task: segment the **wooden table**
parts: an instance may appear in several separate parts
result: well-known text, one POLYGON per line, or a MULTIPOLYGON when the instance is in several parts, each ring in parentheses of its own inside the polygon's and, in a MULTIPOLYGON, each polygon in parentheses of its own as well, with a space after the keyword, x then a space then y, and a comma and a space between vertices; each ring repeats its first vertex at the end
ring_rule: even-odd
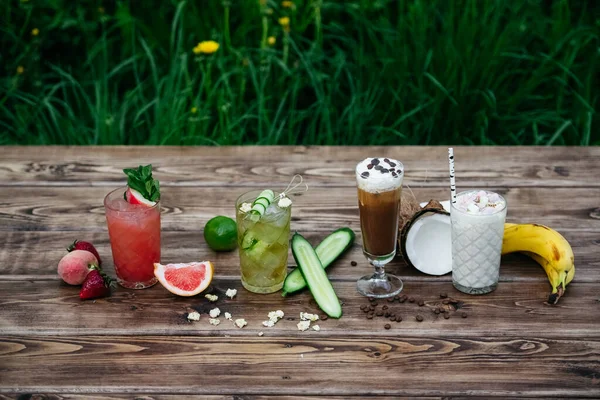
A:
POLYGON ((572 243, 578 272, 557 307, 543 304, 551 288, 542 269, 523 255, 504 257, 498 289, 492 294, 474 297, 461 294, 452 288, 451 276, 424 276, 397 259, 387 269, 403 277, 406 294, 425 301, 426 305, 390 303, 389 307, 404 318, 385 330, 386 318, 367 319, 359 307, 368 302, 355 291, 355 279, 372 270, 362 255, 353 166, 365 156, 384 155, 403 160, 406 171, 405 183, 420 201, 449 198, 446 147, 231 147, 227 148, 77 147, 2 147, 0 155, 0 397, 37 393, 108 399, 147 395, 159 399, 230 398, 245 394, 252 398, 331 395, 346 398, 368 394, 436 398, 443 396, 524 396, 545 398, 600 397, 600 178, 600 148, 511 148, 461 147, 455 149, 457 182, 460 188, 488 188, 504 194, 509 204, 508 222, 536 222, 556 228, 572 243), (354 247, 328 270, 335 289, 343 303, 343 318, 320 321, 321 331, 299 332, 296 326, 300 311, 319 312, 309 292, 283 299, 280 294, 254 295, 241 288, 237 252, 216 254, 206 247, 202 233, 203 225, 214 215, 234 216, 234 199, 249 188, 284 187, 295 173, 303 174, 311 189, 294 200, 292 227, 316 244, 332 229, 348 225, 358 234, 354 247), (95 242, 109 272, 114 275, 102 200, 109 190, 125 183, 121 168, 153 162, 163 193, 162 236, 163 263, 211 259, 217 267, 211 291, 220 295, 217 307, 249 322, 242 330, 222 318, 220 326, 209 326, 207 312, 212 306, 203 296, 180 299, 159 286, 139 291, 118 288, 109 298, 81 302, 77 288, 61 283, 55 271, 65 247, 76 238, 95 242), (442 291, 464 302, 465 320, 456 313, 446 320, 432 312, 442 291), (269 311, 281 309, 287 316, 271 329, 261 326, 269 311), (203 314, 200 322, 187 322, 187 313, 196 309, 203 314), (227 288, 239 289, 234 301, 224 297, 227 288), (415 321, 416 313, 424 316, 424 322, 415 321))

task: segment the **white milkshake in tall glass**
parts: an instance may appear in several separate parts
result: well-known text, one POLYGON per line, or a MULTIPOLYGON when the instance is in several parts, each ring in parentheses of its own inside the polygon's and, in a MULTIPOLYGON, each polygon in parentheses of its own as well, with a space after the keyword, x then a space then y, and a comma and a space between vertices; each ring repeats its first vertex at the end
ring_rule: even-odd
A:
POLYGON ((451 205, 452 266, 453 284, 459 291, 470 294, 483 294, 488 293, 496 289, 498 283, 502 243, 507 207, 505 199, 497 193, 479 190, 458 193, 456 202, 451 205))

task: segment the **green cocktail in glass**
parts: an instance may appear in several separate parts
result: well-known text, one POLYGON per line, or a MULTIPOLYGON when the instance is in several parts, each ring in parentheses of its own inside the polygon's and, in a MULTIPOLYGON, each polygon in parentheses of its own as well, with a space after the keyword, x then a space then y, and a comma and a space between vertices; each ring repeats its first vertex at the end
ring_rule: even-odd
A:
POLYGON ((249 208, 261 193, 259 189, 242 194, 236 201, 237 232, 242 284, 248 290, 255 293, 272 293, 281 289, 286 276, 289 243, 291 212, 291 205, 284 207, 278 206, 278 198, 266 206, 262 215, 252 212, 249 208))

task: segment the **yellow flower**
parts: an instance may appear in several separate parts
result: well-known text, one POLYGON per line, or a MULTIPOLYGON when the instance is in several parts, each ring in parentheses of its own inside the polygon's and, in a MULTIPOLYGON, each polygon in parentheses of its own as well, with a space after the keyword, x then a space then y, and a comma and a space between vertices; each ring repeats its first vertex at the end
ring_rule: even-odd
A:
POLYGON ((276 37, 272 36, 269 36, 267 40, 269 45, 273 46, 274 44, 275 46, 276 41, 276 37))
POLYGON ((31 35, 34 36, 38 36, 39 34, 39 30, 38 28, 34 28, 33 30, 32 28, 31 35))
POLYGON ((283 8, 290 8, 290 9, 294 7, 294 3, 291 1, 282 1, 281 5, 282 5, 283 8))
POLYGON ((279 24, 285 27, 288 26, 289 26, 290 21, 289 17, 283 17, 278 19, 279 24))
POLYGON ((197 107, 192 107, 191 110, 190 110, 192 114, 196 114, 197 112, 197 107))
POLYGON ((219 43, 218 43, 214 41, 201 41, 195 48, 194 46, 193 52, 196 54, 212 54, 216 52, 219 48, 219 43))
POLYGON ((20 65, 19 65, 16 70, 17 74, 21 75, 22 74, 24 73, 24 67, 20 65))

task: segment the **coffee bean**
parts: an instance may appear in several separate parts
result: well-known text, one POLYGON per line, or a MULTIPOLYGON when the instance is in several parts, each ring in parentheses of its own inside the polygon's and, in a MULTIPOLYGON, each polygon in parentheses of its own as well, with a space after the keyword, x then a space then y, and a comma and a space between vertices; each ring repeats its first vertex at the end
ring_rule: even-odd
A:
POLYGON ((412 297, 411 297, 408 299, 409 303, 414 303, 415 301, 416 300, 412 297))
POLYGON ((385 312, 384 315, 387 319, 388 318, 391 316, 391 313, 389 312, 385 312))
POLYGON ((403 303, 407 300, 403 297, 402 296, 399 300, 398 299, 399 303, 403 303))
POLYGON ((371 303, 372 306, 376 306, 379 304, 374 300, 372 300, 371 303))
POLYGON ((392 297, 388 298, 387 297, 387 301, 391 303, 392 302, 394 301, 394 298, 392 297))
POLYGON ((389 173, 389 170, 384 168, 380 170, 380 172, 386 174, 384 173, 389 173))
POLYGON ((399 300, 400 298, 400 296, 396 295, 395 297, 394 295, 394 300, 399 300))
POLYGON ((378 170, 380 171, 384 168, 380 165, 377 165, 373 168, 375 168, 375 170, 378 170))
POLYGON ((402 321, 402 317, 400 316, 396 316, 396 322, 401 322, 402 321))
POLYGON ((380 163, 379 159, 375 158, 371 160, 371 164, 375 165, 376 166, 380 163))
POLYGON ((467 313, 463 312, 461 314, 462 319, 463 318, 467 318, 467 313))
POLYGON ((444 299, 448 297, 447 293, 445 292, 444 292, 440 294, 440 298, 444 299))
POLYGON ((439 308, 436 308, 434 311, 435 314, 440 314, 440 312, 439 308))
POLYGON ((370 313, 368 314, 367 314, 366 318, 369 319, 373 319, 373 315, 374 314, 370 313))
POLYGON ((372 164, 368 164, 367 167, 370 171, 373 167, 373 165, 372 164))
POLYGON ((367 307, 363 310, 364 313, 368 313, 372 311, 367 307))
POLYGON ((396 317, 395 316, 391 316, 390 319, 390 321, 395 322, 396 321, 396 317))
POLYGON ((387 305, 383 305, 382 308, 383 310, 387 310, 389 307, 387 305))
POLYGON ((389 330, 391 327, 391 325, 389 324, 385 324, 384 328, 387 330, 389 330))
POLYGON ((355 261, 351 261, 351 266, 357 266, 357 262, 355 261))
POLYGON ((418 305, 422 307, 423 305, 424 307, 425 303, 423 300, 419 300, 418 305))
POLYGON ((361 173, 361 177, 365 179, 369 177, 370 173, 369 175, 369 172, 365 171, 366 172, 361 173))
POLYGON ((396 314, 395 313, 391 313, 390 316, 391 317, 396 317, 396 314))
POLYGON ((399 168, 396 169, 396 170, 398 174, 402 174, 402 170, 399 168))
POLYGON ((377 311, 376 314, 376 316, 383 316, 384 312, 382 311, 377 311))
POLYGON ((448 319, 450 318, 450 314, 448 313, 444 313, 443 317, 444 319, 448 319))
POLYGON ((368 306, 362 305, 360 307, 361 310, 366 310, 364 309, 368 306))
POLYGON ((368 307, 369 312, 370 311, 374 311, 375 307, 371 305, 369 306, 368 307))
POLYGON ((393 177, 398 177, 397 173, 394 171, 391 172, 393 177))
POLYGON ((392 167, 396 167, 397 164, 393 162, 392 163, 391 161, 387 163, 392 167))
POLYGON ((422 322, 423 320, 423 316, 419 315, 416 315, 416 319, 418 322, 422 322))

